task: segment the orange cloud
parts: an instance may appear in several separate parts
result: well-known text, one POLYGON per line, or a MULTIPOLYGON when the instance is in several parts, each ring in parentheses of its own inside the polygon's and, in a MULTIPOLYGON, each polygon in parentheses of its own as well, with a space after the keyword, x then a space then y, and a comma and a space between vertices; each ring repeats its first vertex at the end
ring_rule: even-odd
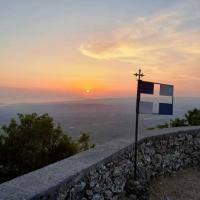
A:
POLYGON ((181 69, 185 71, 190 69, 191 73, 195 73, 199 65, 200 53, 200 28, 197 22, 200 18, 200 14, 193 12, 194 8, 200 8, 200 3, 191 0, 190 2, 180 7, 170 11, 166 11, 162 13, 157 13, 156 15, 149 17, 141 17, 136 19, 132 23, 125 27, 118 28, 108 33, 105 33, 104 36, 96 34, 95 38, 84 43, 80 47, 80 51, 82 54, 95 59, 110 60, 117 60, 131 63, 135 66, 141 65, 147 68, 153 68, 161 72, 164 70, 169 70, 173 73, 177 72, 181 69))

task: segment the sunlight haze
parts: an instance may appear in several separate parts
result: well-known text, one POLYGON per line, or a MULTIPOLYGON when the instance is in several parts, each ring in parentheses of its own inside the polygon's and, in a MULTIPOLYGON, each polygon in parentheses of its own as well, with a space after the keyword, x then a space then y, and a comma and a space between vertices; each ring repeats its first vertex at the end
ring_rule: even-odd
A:
POLYGON ((145 72, 145 80, 175 84, 175 96, 199 96, 200 74, 199 64, 200 60, 200 1, 190 0, 156 0, 152 1, 144 0, 126 0, 122 1, 116 0, 60 0, 56 1, 50 0, 36 0, 32 1, 20 0, 14 0, 8 1, 0 0, 0 70, 0 91, 3 96, 0 102, 13 101, 57 101, 78 98, 93 98, 124 97, 135 96, 136 80, 133 74, 140 68, 145 72))

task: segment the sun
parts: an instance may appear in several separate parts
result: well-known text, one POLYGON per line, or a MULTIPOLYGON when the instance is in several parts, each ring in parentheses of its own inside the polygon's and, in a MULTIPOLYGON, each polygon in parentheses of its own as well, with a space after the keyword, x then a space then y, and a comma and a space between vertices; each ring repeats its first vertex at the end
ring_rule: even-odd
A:
POLYGON ((92 92, 88 89, 84 91, 87 93, 89 93, 92 92))

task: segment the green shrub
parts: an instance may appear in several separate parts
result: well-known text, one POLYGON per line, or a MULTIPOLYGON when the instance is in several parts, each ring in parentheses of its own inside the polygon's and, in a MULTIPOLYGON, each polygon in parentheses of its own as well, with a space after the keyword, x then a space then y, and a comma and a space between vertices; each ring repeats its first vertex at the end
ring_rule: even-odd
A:
POLYGON ((156 127, 147 127, 146 130, 155 130, 156 127))
POLYGON ((90 144, 89 142, 90 140, 90 136, 86 133, 82 133, 79 139, 78 140, 79 151, 83 151, 87 150, 91 148, 93 148, 96 146, 94 144, 90 144))
POLYGON ((193 125, 200 125, 200 109, 196 109, 195 107, 195 109, 188 111, 185 115, 186 121, 187 119, 188 124, 192 126, 193 125))
POLYGON ((173 121, 171 118, 170 122, 170 126, 172 127, 176 127, 187 126, 187 120, 185 119, 175 118, 173 121))
POLYGON ((11 179, 15 177, 37 169, 49 164, 65 158, 75 154, 81 151, 86 150, 94 146, 89 144, 90 137, 85 133, 81 135, 77 141, 74 140, 66 134, 65 135, 59 125, 55 126, 53 119, 47 114, 39 116, 35 113, 31 114, 18 114, 18 120, 12 119, 9 125, 1 127, 0 142, 0 182, 11 179))
POLYGON ((156 126, 158 129, 168 128, 169 127, 168 123, 164 123, 166 124, 160 124, 156 126))
POLYGON ((181 118, 177 118, 173 120, 170 120, 170 123, 171 127, 175 127, 186 126, 190 125, 191 126, 200 125, 200 109, 196 109, 196 108, 192 110, 190 110, 185 114, 185 118, 179 119, 181 118))

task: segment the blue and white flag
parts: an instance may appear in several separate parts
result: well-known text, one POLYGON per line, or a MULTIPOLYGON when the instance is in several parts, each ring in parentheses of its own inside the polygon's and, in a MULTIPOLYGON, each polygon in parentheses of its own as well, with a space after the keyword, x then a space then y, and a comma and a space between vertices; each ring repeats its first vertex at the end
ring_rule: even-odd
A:
POLYGON ((153 95, 154 93, 154 86, 155 84, 159 84, 160 86, 159 96, 164 96, 171 97, 171 103, 169 103, 159 102, 159 109, 157 113, 155 113, 154 114, 153 109, 155 102, 145 101, 141 101, 140 104, 139 112, 142 114, 152 114, 169 115, 173 115, 173 97, 174 89, 173 85, 170 85, 157 83, 142 81, 140 81, 140 85, 139 86, 140 90, 140 94, 146 94, 153 95))

